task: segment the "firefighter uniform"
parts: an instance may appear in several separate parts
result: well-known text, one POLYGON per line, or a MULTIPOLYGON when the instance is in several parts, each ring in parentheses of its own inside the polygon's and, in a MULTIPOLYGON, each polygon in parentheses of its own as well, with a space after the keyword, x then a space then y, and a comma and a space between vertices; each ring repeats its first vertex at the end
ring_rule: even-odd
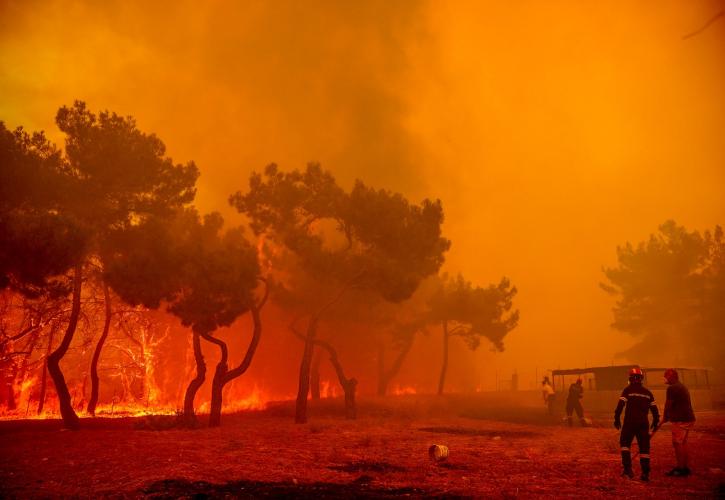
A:
POLYGON ((640 369, 633 369, 634 374, 630 374, 630 383, 623 391, 615 411, 615 428, 621 429, 620 440, 622 462, 624 470, 623 474, 629 477, 633 477, 630 447, 632 442, 636 438, 638 445, 641 470, 643 480, 648 480, 650 468, 650 439, 648 414, 651 410, 653 416, 652 429, 656 428, 659 422, 659 413, 653 394, 641 384, 642 377, 640 369), (620 423, 620 416, 624 408, 624 421, 622 426, 620 423))
POLYGON ((582 425, 586 427, 586 422, 583 416, 583 409, 581 401, 583 397, 583 388, 581 379, 578 380, 570 385, 569 391, 566 403, 566 409, 567 419, 569 426, 573 426, 572 415, 575 411, 582 425))

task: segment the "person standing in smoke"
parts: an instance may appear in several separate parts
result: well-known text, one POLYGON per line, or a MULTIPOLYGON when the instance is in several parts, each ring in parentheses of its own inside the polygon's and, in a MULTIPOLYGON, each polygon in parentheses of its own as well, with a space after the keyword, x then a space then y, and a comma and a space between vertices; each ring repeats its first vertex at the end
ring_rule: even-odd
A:
POLYGON ((679 380, 678 372, 674 368, 669 368, 664 372, 664 377, 668 386, 666 394, 666 401, 664 410, 663 423, 671 421, 672 431, 672 440, 677 463, 675 467, 664 475, 680 477, 688 476, 691 472, 688 466, 687 437, 695 421, 695 418, 688 389, 679 380))
POLYGON ((570 386, 566 403, 566 409, 567 419, 569 426, 573 425, 572 413, 576 412, 582 426, 587 426, 586 421, 583 416, 583 407, 581 402, 583 395, 582 379, 578 378, 574 384, 573 382, 570 386))
POLYGON ((547 407, 548 414, 553 416, 554 412, 554 408, 555 392, 549 380, 548 376, 545 376, 542 381, 542 394, 544 402, 547 407))
POLYGON ((643 374, 640 368, 632 368, 629 373, 629 384, 622 393, 615 411, 614 420, 614 427, 621 430, 620 437, 621 455, 623 467, 623 477, 634 478, 630 449, 632 441, 636 438, 640 453, 641 481, 648 481, 650 469, 650 441, 648 413, 652 411, 653 419, 650 429, 655 430, 659 422, 659 412, 653 394, 642 385, 643 374), (620 417, 623 409, 625 409, 624 424, 621 424, 620 417))

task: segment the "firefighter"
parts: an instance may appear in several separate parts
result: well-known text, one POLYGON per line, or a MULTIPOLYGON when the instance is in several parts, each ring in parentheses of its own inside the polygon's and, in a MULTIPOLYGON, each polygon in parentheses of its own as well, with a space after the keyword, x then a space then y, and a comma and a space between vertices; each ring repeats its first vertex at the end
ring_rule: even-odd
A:
POLYGON ((623 476, 633 479, 632 463, 630 449, 632 441, 636 437, 640 453, 641 481, 648 481, 650 469, 650 441, 648 412, 652 411, 653 419, 650 429, 655 430, 659 422, 659 413, 652 393, 642 385, 643 374, 640 368, 632 368, 629 373, 629 385, 623 390, 615 411, 614 420, 615 429, 621 429, 620 437, 621 455, 623 467, 623 476), (619 420, 623 409, 625 410, 623 426, 619 420))
POLYGON ((671 422, 672 430, 672 440, 677 463, 675 468, 664 474, 668 476, 684 477, 689 476, 691 472, 688 466, 687 438, 690 430, 695 422, 695 418, 688 389, 679 380, 678 372, 672 368, 665 370, 664 376, 667 384, 666 400, 663 418, 663 422, 671 422))
POLYGON ((582 426, 587 426, 586 422, 583 416, 583 409, 581 401, 583 397, 582 379, 578 378, 575 383, 570 384, 569 392, 566 403, 566 409, 567 419, 569 426, 573 425, 572 415, 575 410, 582 426))

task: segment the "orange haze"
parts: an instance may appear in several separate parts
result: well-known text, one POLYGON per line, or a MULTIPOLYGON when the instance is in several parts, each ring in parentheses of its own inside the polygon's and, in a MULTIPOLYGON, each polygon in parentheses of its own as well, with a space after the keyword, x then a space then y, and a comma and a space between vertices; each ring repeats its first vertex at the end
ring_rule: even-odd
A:
POLYGON ((232 191, 245 188, 249 172, 275 160, 283 168, 301 167, 310 160, 319 161, 348 186, 357 176, 370 184, 403 192, 412 199, 441 198, 446 212, 445 232, 453 242, 445 267, 481 285, 507 275, 519 289, 520 326, 507 337, 505 353, 493 355, 485 346, 468 362, 476 365, 474 386, 492 389, 497 372, 502 379, 518 369, 521 387, 530 388, 541 369, 609 363, 632 343, 630 337, 610 329, 612 300, 599 289, 602 265, 614 265, 616 245, 643 239, 670 217, 690 229, 704 230, 725 222, 725 20, 722 16, 699 34, 683 40, 725 7, 722 1, 693 0, 624 2, 338 1, 85 2, 0 0, 0 119, 12 126, 46 130, 53 139, 62 140, 52 122, 57 107, 85 99, 92 110, 109 109, 137 117, 141 130, 157 132, 176 161, 195 160, 202 171, 197 202, 202 210, 219 210, 236 221, 225 200, 232 191))

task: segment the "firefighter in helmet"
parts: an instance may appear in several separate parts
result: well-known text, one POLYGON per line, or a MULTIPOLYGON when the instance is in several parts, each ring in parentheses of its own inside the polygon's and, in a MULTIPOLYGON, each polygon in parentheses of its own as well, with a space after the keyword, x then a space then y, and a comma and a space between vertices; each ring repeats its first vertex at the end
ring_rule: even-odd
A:
POLYGON ((614 425, 617 430, 621 429, 620 438, 621 453, 623 468, 623 476, 633 479, 632 462, 630 448, 633 438, 637 439, 640 454, 641 480, 648 481, 650 469, 650 441, 648 412, 652 411, 653 419, 650 429, 655 430, 659 423, 659 412, 652 393, 642 385, 643 375, 641 368, 634 367, 629 371, 629 385, 623 390, 615 411, 614 425), (623 425, 619 419, 624 408, 624 420, 623 425))
POLYGON ((570 427, 573 425, 572 416, 575 411, 582 426, 586 426, 587 423, 583 415, 583 409, 581 401, 583 397, 582 377, 578 377, 576 381, 570 385, 566 405, 567 421, 570 427))

